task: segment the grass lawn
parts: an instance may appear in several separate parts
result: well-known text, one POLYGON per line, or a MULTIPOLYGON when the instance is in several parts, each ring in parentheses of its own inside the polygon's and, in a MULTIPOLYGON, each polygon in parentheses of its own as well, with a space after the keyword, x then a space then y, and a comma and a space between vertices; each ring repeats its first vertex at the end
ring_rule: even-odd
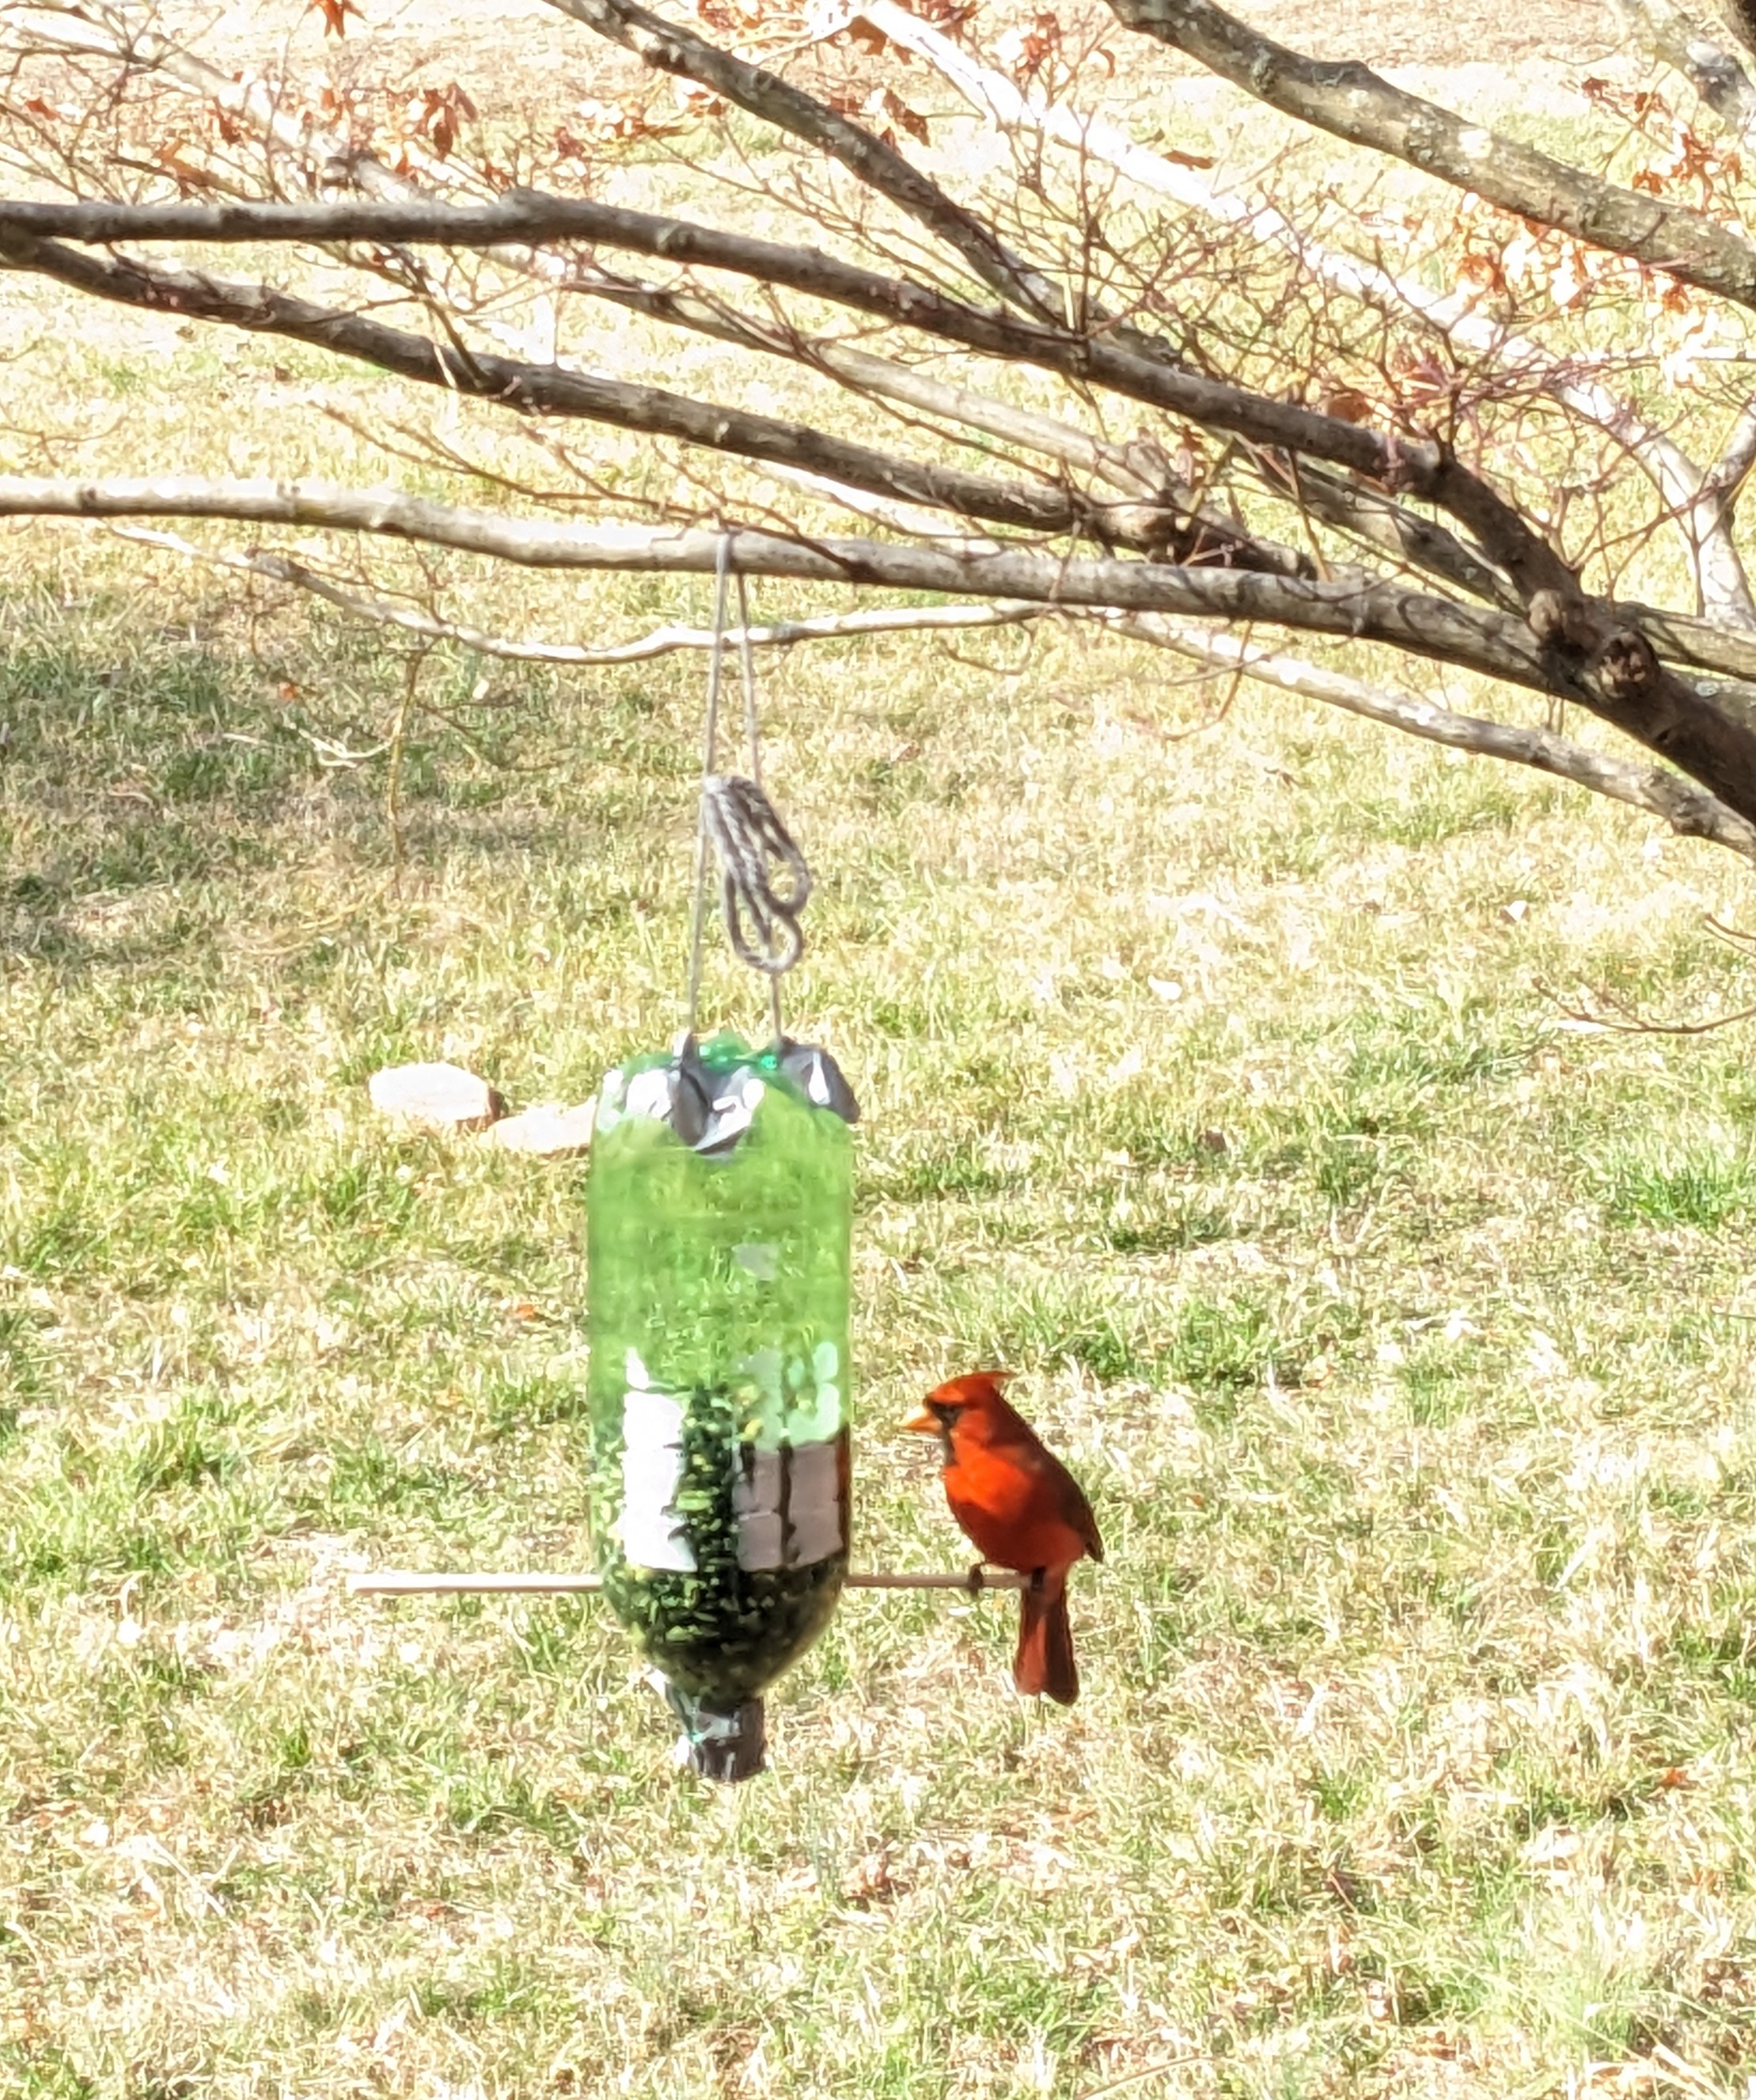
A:
MULTIPOLYGON (((720 1793, 674 1771, 668 1730, 622 1637, 592 1603, 349 1601, 343 1571, 368 1563, 578 1565, 583 1538, 582 1164, 520 1161, 376 1122, 363 1083, 386 1059, 456 1055, 523 1100, 584 1093, 605 1065, 676 1024, 699 665, 672 662, 585 679, 495 678, 470 743, 426 723, 407 747, 400 890, 373 751, 402 677, 375 643, 295 610, 249 655, 223 601, 125 578, 119 551, 44 536, 6 598, 0 1323, 7 1445, 0 1492, 4 2086, 23 2094, 1082 2094, 1132 2071, 1164 2093, 1530 2093, 1664 2048, 1729 2092, 1756 2033, 1752 1807, 1755 1454, 1746 1246, 1756 1197, 1746 1042, 1569 1033, 1549 991, 1584 975, 1669 1012, 1744 1001, 1748 977, 1700 920, 1746 907, 1733 864, 1578 796, 1253 696, 1186 742, 1204 698, 1127 653, 1048 637, 988 677, 903 638, 791 659, 768 673, 774 779, 824 878, 792 1011, 833 1045, 860 1087, 858 1538, 869 1564, 961 1565, 927 1453, 896 1430, 913 1396, 948 1370, 1000 1359, 1093 1492, 1111 1559, 1076 1585, 1087 1694, 1072 1714, 1025 1710, 1007 1685, 1008 1607, 858 1597, 777 1695, 772 1775, 720 1793)), ((429 690, 469 704, 472 669, 433 662, 429 690)), ((711 987, 728 1017, 755 1010, 729 964, 711 987)))

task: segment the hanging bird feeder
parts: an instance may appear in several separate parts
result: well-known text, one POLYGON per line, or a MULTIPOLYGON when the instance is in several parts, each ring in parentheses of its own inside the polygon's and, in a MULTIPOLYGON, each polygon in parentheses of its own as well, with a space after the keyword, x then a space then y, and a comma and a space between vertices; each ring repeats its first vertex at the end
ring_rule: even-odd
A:
POLYGON ((808 868, 763 792, 746 600, 738 578, 750 777, 720 775, 716 748, 728 563, 722 539, 710 671, 689 987, 689 1030, 671 1053, 635 1056, 606 1076, 599 1101, 589 1183, 588 1246, 593 1532, 605 1596, 662 1677, 695 1770, 731 1780, 760 1770, 766 1744, 761 1695, 828 1624, 847 1568, 850 1462, 848 1392, 852 1094, 826 1051, 788 1040, 781 1026, 778 982, 803 952, 798 918, 810 890, 808 868), (719 856, 725 924, 734 952, 769 979, 772 1041, 759 1052, 733 1034, 697 1037, 709 841, 719 856))
POLYGON ((828 1051, 786 1036, 778 987, 803 950, 799 917, 810 891, 809 868, 763 792, 747 594, 739 576, 740 658, 750 754, 747 779, 715 770, 730 540, 722 535, 716 572, 687 999, 688 1026, 673 1048, 633 1055, 605 1077, 596 1110, 588 1195, 591 1505, 596 1575, 450 1575, 392 1570, 350 1580, 355 1592, 383 1594, 601 1590, 652 1665, 680 1726, 686 1762, 705 1777, 736 1781, 763 1769, 766 1745, 763 1693, 822 1633, 843 1588, 1017 1589, 1023 1578, 1001 1574, 848 1575, 851 1458, 849 1413, 852 1092, 828 1051), (730 1032, 698 1039, 709 845, 718 857, 725 931, 735 954, 768 979, 770 1041, 758 1049, 730 1032))

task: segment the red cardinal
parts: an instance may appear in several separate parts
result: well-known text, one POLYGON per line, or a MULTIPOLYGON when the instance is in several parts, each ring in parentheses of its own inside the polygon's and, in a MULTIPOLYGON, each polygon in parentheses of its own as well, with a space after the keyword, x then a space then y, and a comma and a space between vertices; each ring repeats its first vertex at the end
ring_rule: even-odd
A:
POLYGON ((1021 1625, 1014 1674, 1019 1691, 1071 1705, 1077 1696, 1078 1682, 1065 1593, 1068 1571, 1083 1556, 1102 1562, 1104 1552, 1090 1506, 1073 1478, 1002 1396, 1003 1372, 978 1372, 952 1379, 934 1389, 905 1428, 940 1436, 945 1459, 942 1475, 952 1514, 987 1562, 1033 1577, 1032 1586, 1021 1593, 1021 1625))

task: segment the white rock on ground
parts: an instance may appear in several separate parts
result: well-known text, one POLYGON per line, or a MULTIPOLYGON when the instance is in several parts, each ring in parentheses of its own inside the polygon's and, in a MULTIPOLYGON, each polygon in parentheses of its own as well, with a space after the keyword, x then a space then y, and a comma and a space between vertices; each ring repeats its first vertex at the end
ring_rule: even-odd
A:
POLYGON ((591 1145, 595 1118, 595 1100, 570 1106, 557 1103, 539 1104, 495 1123, 487 1135, 489 1142, 509 1150, 541 1156, 561 1156, 585 1152, 591 1145))
POLYGON ((496 1123, 504 1113, 504 1102, 488 1083, 462 1067, 435 1061, 386 1068, 373 1074, 368 1084, 372 1104, 382 1113, 426 1128, 466 1130, 483 1129, 496 1123))

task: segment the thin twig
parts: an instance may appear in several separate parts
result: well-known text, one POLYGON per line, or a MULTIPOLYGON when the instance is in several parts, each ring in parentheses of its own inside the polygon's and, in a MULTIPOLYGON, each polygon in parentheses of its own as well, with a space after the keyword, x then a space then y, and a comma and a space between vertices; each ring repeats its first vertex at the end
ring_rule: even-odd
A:
MULTIPOLYGON (((383 1595, 477 1594, 593 1594, 603 1589, 602 1577, 592 1573, 438 1573, 394 1569, 348 1575, 345 1584, 350 1595, 383 1595)), ((977 1566, 965 1573, 855 1573, 843 1577, 843 1587, 857 1590, 981 1591, 986 1590, 1019 1591, 1030 1586, 1030 1576, 977 1566)))
POLYGON ((385 810, 393 855, 391 885, 394 893, 400 898, 406 854, 402 820, 403 762, 408 723, 417 701, 418 688, 431 644, 424 643, 409 653, 405 663, 403 694, 394 721, 388 752, 385 810))
POLYGON ((1602 988, 1591 995, 1611 1009, 1609 1012, 1594 1010, 1588 1005, 1566 1006, 1549 986, 1539 981, 1535 988, 1545 996, 1555 1000, 1564 1018, 1607 1032, 1686 1037, 1703 1035, 1756 1018, 1756 1005, 1697 1022, 1657 1021, 1639 1013, 1627 1001, 1602 988))
POLYGON ((1197 2053, 1189 2052, 1177 2056, 1160 2060, 1100 2086, 1088 2089, 1079 2100, 1107 2100, 1107 2097, 1127 2089, 1161 2073, 1206 2060, 1197 2053))
POLYGON ((1756 955, 1756 934, 1727 924, 1710 914, 1705 915, 1704 922, 1710 932, 1741 954, 1747 955, 1756 955))

